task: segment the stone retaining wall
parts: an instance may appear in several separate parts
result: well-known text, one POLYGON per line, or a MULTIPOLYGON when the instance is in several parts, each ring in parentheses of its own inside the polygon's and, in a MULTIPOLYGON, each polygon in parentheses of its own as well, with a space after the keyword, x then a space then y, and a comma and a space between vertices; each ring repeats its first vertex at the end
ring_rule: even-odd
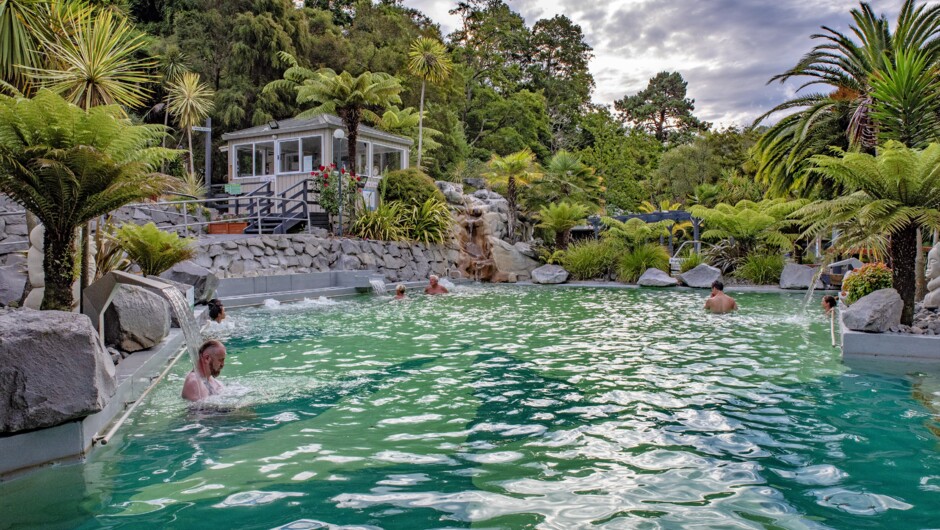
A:
POLYGON ((135 204, 123 207, 114 211, 112 215, 115 225, 119 226, 125 222, 131 222, 142 225, 153 221, 160 229, 168 231, 175 231, 182 236, 196 236, 207 233, 206 225, 183 227, 183 225, 198 222, 202 223, 207 221, 209 217, 209 210, 200 206, 191 205, 185 211, 182 205, 135 204))
POLYGON ((445 276, 455 269, 460 253, 456 245, 426 245, 418 243, 386 242, 323 237, 311 234, 289 234, 285 235, 267 235, 214 241, 208 238, 200 240, 194 262, 222 277, 248 277, 344 270, 370 270, 383 274, 389 282, 425 280, 430 274, 445 276))
POLYGON ((28 247, 28 242, 25 211, 22 206, 15 203, 4 195, 0 195, 0 264, 7 265, 8 256, 21 251, 25 251, 28 247))

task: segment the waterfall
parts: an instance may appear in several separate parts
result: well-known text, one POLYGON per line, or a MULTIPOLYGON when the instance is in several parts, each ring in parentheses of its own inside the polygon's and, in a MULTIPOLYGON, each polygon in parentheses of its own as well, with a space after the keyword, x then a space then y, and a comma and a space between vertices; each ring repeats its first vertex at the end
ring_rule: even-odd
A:
POLYGON ((167 300, 179 323, 183 333, 187 349, 195 370, 198 365, 198 349, 201 345, 202 337, 192 311, 186 300, 177 288, 173 286, 168 286, 159 290, 163 297, 167 300))
POLYGON ((382 279, 374 278, 369 280, 369 282, 373 289, 374 294, 383 295, 387 293, 385 282, 382 279))

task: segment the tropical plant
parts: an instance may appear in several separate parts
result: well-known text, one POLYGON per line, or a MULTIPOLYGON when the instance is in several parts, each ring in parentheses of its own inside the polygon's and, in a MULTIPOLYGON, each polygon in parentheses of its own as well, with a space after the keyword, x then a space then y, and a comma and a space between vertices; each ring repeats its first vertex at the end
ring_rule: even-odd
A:
POLYGON ((515 230, 517 211, 518 187, 527 184, 534 178, 539 177, 539 170, 533 152, 529 148, 504 156, 494 155, 488 163, 489 172, 485 173, 484 177, 490 185, 506 185, 506 196, 510 209, 508 225, 510 240, 515 241, 516 235, 515 230))
POLYGON ((437 40, 425 37, 420 37, 412 43, 409 53, 408 69, 413 75, 421 79, 421 91, 419 107, 418 140, 418 152, 417 167, 421 167, 423 151, 423 126, 425 91, 427 82, 439 84, 448 78, 453 68, 452 62, 444 46, 437 40))
MULTIPOLYGON (((306 118, 326 114, 334 114, 340 117, 345 127, 349 161, 355 161, 359 125, 364 119, 373 123, 380 122, 379 113, 392 106, 401 103, 400 93, 402 89, 399 79, 386 73, 375 73, 367 71, 355 76, 346 71, 338 74, 333 69, 325 68, 315 71, 300 66, 294 57, 285 52, 279 52, 278 57, 290 67, 283 73, 283 79, 273 81, 264 87, 263 93, 268 94, 281 90, 293 90, 296 94, 296 103, 301 106, 313 104, 313 107, 300 113, 298 118, 306 118)), ((354 176, 356 172, 355 164, 351 163, 350 171, 354 176)))
POLYGON ((863 153, 842 153, 841 157, 819 156, 813 157, 814 171, 822 178, 840 185, 847 191, 845 195, 834 199, 813 202, 795 213, 794 218, 800 220, 804 228, 804 237, 811 238, 830 233, 834 227, 842 232, 836 243, 838 249, 855 252, 859 248, 872 248, 877 252, 889 254, 893 277, 893 283, 904 301, 902 323, 910 325, 913 319, 915 296, 915 263, 917 255, 917 227, 937 228, 940 224, 940 144, 932 144, 923 150, 910 149, 898 142, 888 141, 876 156, 863 153))
POLYGON ((177 233, 160 230, 152 221, 144 225, 138 225, 131 223, 126 223, 117 229, 116 236, 121 246, 131 261, 138 265, 145 276, 156 276, 180 262, 191 258, 195 253, 193 246, 196 240, 179 237, 177 233))
MULTIPOLYGON (((185 130, 188 146, 188 174, 195 174, 192 138, 192 129, 204 121, 213 108, 214 91, 205 83, 201 82, 199 73, 185 72, 168 86, 167 103, 168 112, 174 116, 179 126, 185 130)), ((206 156, 210 156, 207 152, 206 156)))
POLYGON ((705 240, 731 240, 742 249, 742 253, 746 255, 758 247, 787 250, 791 248, 794 235, 786 233, 786 217, 807 203, 801 200, 788 201, 784 199, 769 199, 758 202, 741 201, 734 205, 718 204, 714 209, 701 206, 693 206, 690 210, 693 216, 702 219, 706 229, 700 236, 705 240))
POLYGON ((64 96, 68 101, 85 109, 101 105, 119 105, 129 107, 139 107, 143 105, 150 91, 145 87, 156 80, 151 71, 156 62, 142 54, 148 42, 146 35, 136 30, 129 20, 111 10, 96 10, 94 15, 78 21, 68 33, 51 35, 40 33, 39 38, 44 51, 51 58, 45 67, 28 69, 30 76, 44 87, 64 96))
POLYGON ((669 254, 662 246, 652 243, 646 243, 637 246, 623 255, 620 259, 618 265, 618 279, 623 282, 630 283, 636 282, 645 271, 651 268, 658 269, 668 273, 669 271, 669 254))
POLYGON ((867 295, 878 290, 891 288, 893 284, 892 279, 892 271, 883 263, 865 264, 860 268, 852 272, 849 276, 845 278, 842 284, 842 288, 846 295, 846 303, 850 304, 867 295))
POLYGON ((603 238, 617 241, 620 245, 630 249, 640 246, 647 243, 653 239, 664 233, 662 224, 656 223, 648 223, 638 218, 632 218, 625 221, 620 221, 610 217, 604 217, 601 222, 608 228, 602 235, 603 238))
POLYGON ((95 245, 95 280, 99 279, 109 272, 114 271, 125 271, 129 270, 131 263, 116 236, 117 229, 111 218, 107 218, 103 223, 97 225, 94 235, 95 245))
POLYGON ((387 241, 398 241, 405 240, 407 235, 406 228, 401 224, 405 207, 401 202, 383 202, 373 211, 363 211, 352 225, 352 233, 360 238, 387 241))
POLYGON ((701 253, 691 252, 682 262, 680 268, 680 272, 684 273, 706 262, 702 254, 701 253))
POLYGON ((418 159, 420 149, 420 157, 429 158, 428 154, 443 146, 436 140, 443 136, 443 132, 427 127, 419 127, 422 123, 420 114, 412 107, 400 109, 396 106, 391 106, 381 114, 379 121, 374 124, 378 129, 418 140, 419 136, 425 140, 418 142, 413 147, 413 155, 418 159))
POLYGON ((731 239, 726 239, 719 242, 703 251, 703 257, 706 262, 719 269, 725 274, 731 273, 743 264, 751 250, 731 239))
POLYGON ((44 258, 45 288, 42 309, 71 310, 73 302, 71 287, 74 279, 76 229, 88 221, 129 203, 163 193, 169 185, 169 178, 155 171, 162 162, 177 156, 178 152, 159 147, 164 131, 162 125, 132 125, 119 107, 110 105, 83 110, 50 91, 40 90, 33 99, 0 96, 0 190, 36 216, 44 226, 44 258))
MULTIPOLYGON (((940 6, 916 6, 916 0, 904 0, 893 33, 886 18, 875 14, 869 4, 863 3, 851 12, 853 23, 849 28, 858 40, 828 27, 811 37, 821 41, 790 70, 770 80, 783 82, 797 78, 806 79, 800 89, 817 85, 827 86, 828 90, 799 96, 779 105, 758 119, 757 123, 776 113, 789 113, 769 129, 756 145, 760 158, 759 175, 778 193, 796 192, 805 196, 835 182, 823 180, 817 172, 811 171, 810 157, 827 152, 829 146, 873 150, 881 138, 902 140, 906 130, 928 139, 937 137, 936 108, 936 76, 930 73, 937 62, 940 51, 937 37, 940 30, 940 6), (920 98, 934 99, 930 103, 920 98)), ((828 190, 828 196, 839 190, 828 190)))
POLYGON ((582 205, 594 212, 598 209, 603 191, 601 181, 592 168, 584 164, 580 156, 562 149, 554 154, 549 160, 542 174, 532 181, 525 194, 524 203, 528 209, 536 211, 549 203, 565 201, 582 205))
POLYGON ((449 237, 453 224, 453 218, 446 203, 435 198, 430 198, 421 204, 406 206, 403 213, 403 221, 408 239, 426 244, 440 244, 445 242, 449 237))
POLYGON ((784 260, 782 255, 778 253, 771 253, 767 254, 755 252, 747 256, 741 266, 736 269, 735 276, 743 279, 755 284, 760 285, 775 284, 779 282, 784 266, 784 260))
POLYGON ((623 247, 614 240, 586 240, 572 243, 561 258, 561 264, 571 275, 574 280, 588 280, 602 278, 606 278, 616 266, 618 258, 623 252, 623 247))
POLYGON ((207 191, 207 186, 203 179, 198 174, 186 172, 171 183, 171 190, 188 198, 202 199, 206 197, 207 191))
POLYGON ((585 221, 588 210, 583 206, 562 201, 564 202, 554 203, 542 207, 538 215, 540 222, 538 226, 554 232, 555 236, 555 247, 559 250, 565 250, 568 246, 569 237, 572 228, 585 221))
MULTIPOLYGON (((637 209, 642 213, 648 213, 665 212, 682 210, 682 206, 679 202, 674 202, 668 199, 663 199, 658 205, 650 201, 642 201, 637 209)), ((693 226, 690 221, 684 221, 664 220, 659 223, 671 237, 674 234, 684 238, 688 232, 693 226)))
POLYGON ((689 206, 695 206, 714 207, 719 201, 721 194, 721 188, 715 184, 706 184, 708 183, 696 185, 692 193, 687 198, 687 202, 689 206))
POLYGON ((382 180, 382 192, 381 197, 383 201, 399 201, 410 204, 420 204, 432 198, 442 202, 446 200, 443 194, 436 186, 433 179, 417 168, 409 168, 403 170, 393 171, 384 176, 382 180))

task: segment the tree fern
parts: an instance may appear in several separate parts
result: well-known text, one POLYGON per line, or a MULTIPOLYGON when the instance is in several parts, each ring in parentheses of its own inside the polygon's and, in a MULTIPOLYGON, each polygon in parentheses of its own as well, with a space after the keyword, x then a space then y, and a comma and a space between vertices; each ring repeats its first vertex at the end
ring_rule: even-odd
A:
POLYGON ((153 222, 142 225, 136 225, 132 223, 126 223, 117 230, 116 236, 129 259, 138 265, 145 276, 158 275, 180 262, 191 258, 195 252, 192 246, 196 240, 179 237, 176 233, 160 230, 153 222))

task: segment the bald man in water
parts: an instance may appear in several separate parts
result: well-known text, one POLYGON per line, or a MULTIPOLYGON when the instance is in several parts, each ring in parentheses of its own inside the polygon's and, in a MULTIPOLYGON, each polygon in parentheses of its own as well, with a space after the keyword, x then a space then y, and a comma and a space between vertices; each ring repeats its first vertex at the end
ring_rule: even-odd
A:
POLYGON ((226 349, 218 340, 208 340, 199 349, 198 362, 196 368, 188 374, 185 380, 182 392, 182 397, 190 401, 199 401, 212 395, 219 394, 223 389, 223 385, 216 379, 220 374, 226 358, 226 349))
POLYGON ((732 298, 723 292, 723 284, 719 279, 712 283, 712 290, 710 298, 705 302, 705 309, 715 314, 729 313, 737 309, 736 301, 732 298))

